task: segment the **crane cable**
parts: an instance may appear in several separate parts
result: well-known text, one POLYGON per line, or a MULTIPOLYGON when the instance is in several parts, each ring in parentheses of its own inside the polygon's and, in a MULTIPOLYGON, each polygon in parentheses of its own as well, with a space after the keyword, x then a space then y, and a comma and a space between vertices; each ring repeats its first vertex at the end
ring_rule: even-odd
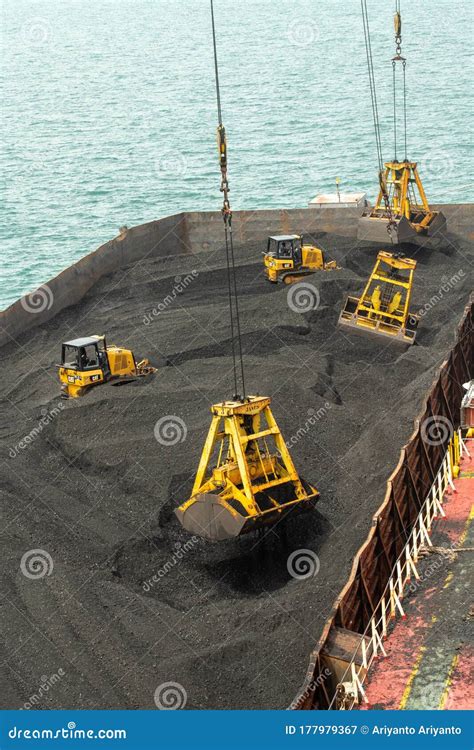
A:
POLYGON ((394 220, 386 183, 384 176, 384 165, 381 140, 380 127, 373 62, 367 4, 367 0, 361 0, 361 4, 367 62, 371 99, 378 164, 379 183, 388 219, 387 229, 390 239, 393 245, 393 230, 396 224, 394 220))
POLYGON ((232 211, 230 205, 229 195, 230 189, 227 174, 227 145, 225 128, 223 124, 220 91, 217 51, 213 0, 210 0, 213 41, 215 80, 218 118, 217 137, 221 175, 221 181, 220 190, 223 194, 223 206, 221 210, 224 224, 227 270, 228 294, 231 334, 234 385, 235 392, 234 396, 235 400, 242 400, 246 397, 242 344, 239 308, 237 285, 236 279, 232 224, 232 211), (238 374, 239 369, 242 391, 239 396, 238 374), (239 368, 237 364, 237 350, 238 348, 239 368))
POLYGON ((394 23, 395 33, 396 55, 392 58, 393 80, 393 115, 394 137, 394 160, 397 161, 397 103, 396 80, 396 66, 397 62, 402 62, 403 78, 403 101, 404 123, 404 151, 405 161, 407 161, 407 107, 406 84, 406 60, 401 53, 401 45, 402 39, 401 35, 402 25, 400 5, 401 0, 395 0, 395 8, 394 23))

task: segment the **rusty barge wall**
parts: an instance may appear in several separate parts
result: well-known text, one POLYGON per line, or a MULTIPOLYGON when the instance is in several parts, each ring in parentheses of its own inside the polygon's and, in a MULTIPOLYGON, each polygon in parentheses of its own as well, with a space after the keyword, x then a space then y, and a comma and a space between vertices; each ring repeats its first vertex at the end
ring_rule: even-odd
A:
POLYGON ((337 707, 338 686, 343 681, 355 654, 360 653, 360 642, 364 637, 421 510, 438 474, 453 433, 460 425, 460 405, 464 393, 463 384, 474 377, 474 295, 471 299, 456 332, 455 344, 442 366, 426 398, 422 411, 415 420, 414 430, 407 444, 402 448, 398 464, 388 481, 384 500, 374 516, 367 539, 356 554, 348 580, 335 602, 320 639, 311 655, 305 683, 291 705, 292 709, 325 709, 337 707), (434 426, 438 431, 435 438, 429 439, 434 426))
MULTIPOLYGON (((37 293, 33 293, 16 302, 0 314, 0 346, 15 340, 17 336, 34 327, 41 326, 66 307, 78 303, 94 284, 104 276, 126 266, 150 257, 163 257, 181 254, 211 251, 220 248, 224 244, 221 212, 190 212, 177 214, 128 229, 78 261, 44 284, 37 293)), ((358 219, 363 209, 343 208, 276 209, 234 212, 233 224, 235 244, 252 240, 261 241, 263 251, 267 235, 282 233, 317 233, 332 232, 343 236, 356 237, 358 219)), ((464 237, 472 235, 472 204, 451 204, 436 207, 444 212, 448 220, 450 233, 464 237)))

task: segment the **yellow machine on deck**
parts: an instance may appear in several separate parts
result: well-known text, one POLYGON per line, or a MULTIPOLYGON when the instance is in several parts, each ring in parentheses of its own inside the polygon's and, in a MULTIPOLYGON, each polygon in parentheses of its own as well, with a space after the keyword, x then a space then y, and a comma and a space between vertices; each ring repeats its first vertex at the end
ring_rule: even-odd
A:
POLYGON ((250 396, 240 401, 225 401, 211 407, 212 421, 202 454, 190 499, 177 508, 175 512, 182 525, 191 533, 216 541, 234 538, 269 524, 273 524, 290 513, 311 509, 319 495, 318 491, 299 477, 288 450, 270 408, 271 399, 267 397, 250 396))
POLYGON ((67 397, 75 398, 83 395, 90 387, 112 381, 118 383, 130 382, 138 378, 150 375, 156 371, 155 367, 150 366, 149 361, 145 359, 137 363, 132 351, 124 348, 106 344, 105 336, 94 335, 89 337, 80 338, 63 343, 61 365, 58 366, 62 393, 67 397))
POLYGON ((278 235, 268 237, 267 252, 263 253, 265 273, 269 281, 276 283, 280 281, 286 284, 294 283, 318 270, 334 270, 338 268, 337 263, 333 261, 325 262, 323 250, 315 246, 303 244, 303 239, 301 235, 278 235))
POLYGON ((384 172, 381 177, 378 197, 375 206, 366 210, 359 220, 358 229, 358 239, 364 240, 383 241, 387 239, 388 231, 395 243, 412 242, 418 237, 429 237, 446 227, 446 219, 442 213, 431 210, 426 197, 418 172, 416 163, 407 161, 400 162, 394 161, 384 163, 384 172))
POLYGON ((359 298, 349 296, 339 319, 339 325, 364 330, 411 344, 415 341, 416 331, 419 319, 417 315, 409 312, 409 308, 416 261, 402 256, 380 251, 377 257, 376 263, 361 297, 359 298))

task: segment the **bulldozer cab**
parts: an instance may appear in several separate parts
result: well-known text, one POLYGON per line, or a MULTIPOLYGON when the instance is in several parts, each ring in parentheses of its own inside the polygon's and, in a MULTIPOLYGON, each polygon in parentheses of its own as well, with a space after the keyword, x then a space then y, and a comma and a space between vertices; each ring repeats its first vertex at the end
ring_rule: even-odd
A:
POLYGON ((292 260, 296 266, 302 263, 302 237, 299 235, 279 235, 268 237, 267 254, 276 259, 283 260, 292 260))
POLYGON ((104 336, 92 336, 73 340, 63 343, 62 348, 62 352, 61 367, 78 371, 99 370, 107 371, 108 363, 106 351, 106 344, 104 336))

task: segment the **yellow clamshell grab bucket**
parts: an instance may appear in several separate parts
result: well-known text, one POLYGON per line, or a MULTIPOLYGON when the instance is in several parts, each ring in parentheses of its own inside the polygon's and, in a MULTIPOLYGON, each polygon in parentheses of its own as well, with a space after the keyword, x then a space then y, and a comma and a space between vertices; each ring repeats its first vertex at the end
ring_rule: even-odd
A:
POLYGON ((380 251, 370 277, 360 298, 349 296, 342 311, 338 322, 340 326, 370 332, 408 344, 414 344, 420 316, 410 312, 410 302, 416 261, 401 255, 380 251))
POLYGON ((271 398, 266 397, 250 396, 241 401, 227 401, 211 406, 212 420, 190 498, 175 510, 178 520, 187 531, 213 541, 231 539, 265 526, 276 523, 289 514, 312 509, 319 495, 317 490, 299 477, 270 407, 271 398))
POLYGON ((385 243, 388 234, 392 244, 414 243, 421 239, 424 243, 445 230, 447 225, 445 216, 441 212, 431 210, 418 171, 417 163, 408 159, 407 152, 407 111, 408 101, 406 83, 406 72, 407 60, 402 54, 402 20, 398 2, 394 20, 395 44, 395 54, 392 59, 393 113, 394 158, 384 163, 382 156, 382 144, 377 99, 367 6, 367 0, 362 0, 362 12, 373 118, 377 153, 379 176, 379 191, 375 206, 367 208, 359 219, 358 226, 358 240, 385 243), (403 104, 403 130, 401 134, 403 139, 404 159, 399 161, 396 153, 399 145, 398 124, 399 117, 398 108, 399 98, 403 104), (397 70, 402 72, 401 86, 398 90, 397 77, 397 70))
MULTIPOLYGON (((213 541, 232 539, 269 524, 275 524, 290 513, 312 508, 319 492, 299 477, 270 408, 271 399, 267 397, 234 395, 232 399, 211 406, 212 419, 190 498, 175 510, 176 517, 187 531, 213 541)), ((224 228, 229 288, 229 307, 231 326, 234 384, 234 394, 238 393, 238 372, 240 368, 241 393, 246 394, 239 314, 238 293, 235 271, 231 210, 227 174, 227 145, 221 110, 213 4, 211 0, 211 12, 219 125, 217 131, 223 200, 222 213, 224 228), (241 364, 238 369, 236 353, 241 364)))
POLYGON ((394 244, 415 243, 420 239, 430 238, 446 229, 446 219, 442 212, 432 210, 429 205, 418 172, 416 163, 407 161, 399 162, 385 162, 378 196, 375 206, 364 211, 358 223, 358 239, 363 241, 386 242, 389 234, 394 244))

